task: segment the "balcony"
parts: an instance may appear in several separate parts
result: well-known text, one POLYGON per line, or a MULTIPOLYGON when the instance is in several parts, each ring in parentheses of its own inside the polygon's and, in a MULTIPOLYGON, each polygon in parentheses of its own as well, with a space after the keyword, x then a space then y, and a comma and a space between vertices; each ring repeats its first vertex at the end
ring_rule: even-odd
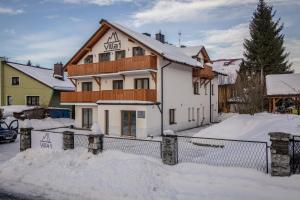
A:
POLYGON ((91 75, 107 73, 115 73, 125 71, 141 70, 146 69, 157 69, 157 57, 155 56, 137 56, 133 57, 125 58, 114 61, 107 61, 96 63, 85 64, 75 65, 68 65, 67 67, 68 75, 71 76, 78 76, 91 75))
POLYGON ((108 90, 98 91, 76 92, 62 92, 61 95, 61 102, 64 103, 95 103, 99 100, 130 100, 145 101, 156 102, 157 98, 156 96, 157 91, 153 89, 129 89, 127 90, 108 90))
POLYGON ((212 69, 212 67, 208 66, 204 66, 204 68, 194 68, 193 71, 193 77, 197 77, 203 79, 213 79, 214 77, 214 73, 212 69))

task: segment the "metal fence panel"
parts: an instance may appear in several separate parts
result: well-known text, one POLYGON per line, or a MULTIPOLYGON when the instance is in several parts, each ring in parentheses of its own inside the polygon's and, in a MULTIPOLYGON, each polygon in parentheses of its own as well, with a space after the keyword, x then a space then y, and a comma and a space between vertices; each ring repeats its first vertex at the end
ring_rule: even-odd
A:
POLYGON ((209 138, 191 137, 178 136, 178 144, 179 162, 189 162, 205 164, 219 166, 234 167, 253 168, 258 170, 263 171, 268 173, 268 150, 267 143, 265 142, 244 141, 240 140, 215 139, 209 138))
POLYGON ((161 143, 160 141, 146 140, 135 139, 125 138, 113 137, 105 136, 104 139, 104 150, 118 150, 126 153, 130 153, 139 155, 143 155, 152 157, 161 159, 160 152, 160 147, 161 143))
POLYGON ((294 173, 300 173, 300 136, 293 136, 293 137, 290 141, 289 147, 291 159, 290 163, 291 165, 291 172, 294 173))

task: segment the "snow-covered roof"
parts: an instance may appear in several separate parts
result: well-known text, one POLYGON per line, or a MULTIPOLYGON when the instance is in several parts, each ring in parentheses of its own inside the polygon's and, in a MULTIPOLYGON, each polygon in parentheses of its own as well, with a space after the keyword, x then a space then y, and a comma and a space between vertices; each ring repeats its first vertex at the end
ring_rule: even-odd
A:
POLYGON ((218 76, 218 81, 220 86, 221 85, 234 84, 236 82, 237 76, 238 71, 239 73, 240 67, 240 66, 243 60, 241 59, 221 59, 223 60, 219 60, 213 61, 213 70, 222 74, 226 74, 228 76, 218 76))
POLYGON ((294 94, 300 95, 300 73, 295 73, 297 74, 277 74, 267 75, 266 77, 266 81, 267 95, 296 95, 294 94))
MULTIPOLYGON (((15 63, 7 62, 8 65, 19 71, 20 71, 29 76, 56 90, 67 91, 74 91, 75 89, 74 85, 72 83, 69 79, 66 78, 63 80, 58 79, 53 77, 53 72, 55 72, 51 69, 44 68, 40 67, 29 66, 15 63)), ((67 75, 64 76, 67 77, 67 75)))
POLYGON ((201 50, 204 46, 200 45, 199 46, 195 46, 185 47, 180 48, 181 51, 190 57, 197 56, 201 50))
POLYGON ((203 67, 201 63, 187 55, 181 50, 181 48, 168 44, 161 43, 160 41, 155 40, 155 39, 140 33, 136 32, 125 27, 117 23, 113 23, 107 22, 109 23, 116 28, 120 30, 135 39, 151 49, 158 53, 162 56, 172 61, 173 61, 197 67, 203 67))

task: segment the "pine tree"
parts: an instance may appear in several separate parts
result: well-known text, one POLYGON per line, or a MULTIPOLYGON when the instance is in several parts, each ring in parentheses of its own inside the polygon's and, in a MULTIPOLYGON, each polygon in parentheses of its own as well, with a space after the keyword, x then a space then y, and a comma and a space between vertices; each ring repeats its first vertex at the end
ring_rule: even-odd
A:
POLYGON ((28 66, 32 66, 32 64, 30 60, 29 59, 26 65, 28 66))
POLYGON ((275 17, 276 11, 273 11, 273 7, 266 4, 263 0, 259 0, 256 10, 253 15, 252 20, 250 23, 250 39, 245 39, 244 44, 245 51, 244 53, 245 61, 244 66, 247 70, 256 71, 260 71, 262 67, 264 75, 271 74, 285 73, 289 73, 294 72, 290 69, 292 65, 288 60, 289 53, 287 53, 284 46, 284 35, 281 33, 283 29, 283 23, 280 22, 280 17, 276 22, 273 18, 275 17))

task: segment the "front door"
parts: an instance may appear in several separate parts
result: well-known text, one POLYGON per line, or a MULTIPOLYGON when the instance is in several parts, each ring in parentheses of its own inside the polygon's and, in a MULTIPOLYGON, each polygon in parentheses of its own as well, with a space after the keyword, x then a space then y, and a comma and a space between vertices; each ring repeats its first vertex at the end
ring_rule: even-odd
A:
POLYGON ((92 124, 92 109, 90 108, 82 108, 82 128, 91 128, 92 124))
POLYGON ((123 136, 131 136, 135 137, 136 135, 136 111, 121 111, 121 131, 123 136))

